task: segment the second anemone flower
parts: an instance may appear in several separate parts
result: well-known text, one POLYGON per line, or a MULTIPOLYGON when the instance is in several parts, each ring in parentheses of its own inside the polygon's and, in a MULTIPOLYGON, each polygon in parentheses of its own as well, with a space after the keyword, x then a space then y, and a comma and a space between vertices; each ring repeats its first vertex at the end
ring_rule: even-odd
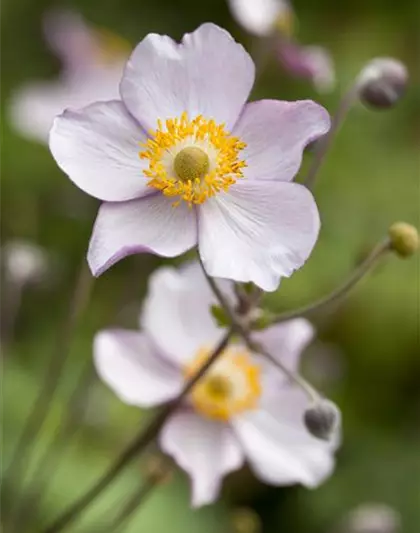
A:
POLYGON ((289 276, 306 261, 317 239, 319 228, 319 215, 314 199, 305 187, 291 182, 299 168, 305 146, 329 130, 329 116, 325 109, 311 101, 290 102, 265 100, 246 104, 254 81, 255 67, 250 55, 224 30, 212 24, 204 24, 191 34, 186 34, 180 44, 165 36, 150 34, 137 46, 127 64, 120 86, 121 100, 93 104, 79 111, 69 110, 56 119, 50 135, 50 148, 58 164, 81 189, 105 202, 100 207, 89 248, 88 261, 94 274, 99 275, 126 255, 147 251, 166 257, 178 256, 197 245, 205 268, 210 275, 245 282, 251 281, 266 291, 276 290, 281 276, 289 276))
MULTIPOLYGON (((338 443, 338 435, 327 441, 314 438, 305 427, 302 417, 310 402, 300 388, 293 386, 271 362, 249 350, 238 340, 226 348, 219 358, 194 387, 180 408, 169 419, 160 432, 160 445, 190 477, 192 482, 192 505, 199 506, 213 502, 217 498, 224 475, 241 468, 246 459, 258 477, 266 483, 279 486, 299 483, 310 488, 316 487, 331 474, 334 466, 334 452, 338 443)), ((152 407, 172 400, 180 393, 186 383, 202 366, 225 332, 217 327, 208 308, 216 303, 198 264, 190 264, 178 270, 165 267, 158 270, 152 275, 141 319, 143 331, 105 330, 97 334, 94 345, 95 365, 100 376, 125 403, 142 407, 152 407)), ((255 339, 289 370, 297 371, 301 353, 314 335, 312 327, 305 319, 295 319, 254 334, 255 339)))

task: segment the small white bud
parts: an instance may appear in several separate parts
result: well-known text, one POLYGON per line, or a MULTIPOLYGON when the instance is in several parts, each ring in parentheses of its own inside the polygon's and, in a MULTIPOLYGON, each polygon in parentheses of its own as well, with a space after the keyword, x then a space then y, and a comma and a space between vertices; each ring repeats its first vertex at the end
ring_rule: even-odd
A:
POLYGON ((361 72, 358 79, 359 95, 362 102, 369 107, 380 109, 386 109, 392 107, 401 99, 405 92, 408 82, 408 73, 404 64, 399 61, 392 58, 377 58, 368 63, 361 72))
POLYGON ((2 251, 4 268, 5 268, 6 279, 13 283, 20 284, 36 283, 41 281, 46 275, 48 271, 48 260, 47 255, 42 248, 34 244, 24 241, 19 241, 15 240, 5 244, 2 251))
POLYGON ((329 400, 322 400, 308 407, 304 413, 304 422, 306 427, 311 434, 317 438, 323 440, 330 440, 339 429, 341 418, 340 412, 337 406, 329 400))
POLYGON ((399 533, 401 529, 401 522, 400 517, 396 511, 387 505, 383 504, 372 504, 364 504, 351 511, 344 523, 344 527, 339 531, 345 533, 399 533))

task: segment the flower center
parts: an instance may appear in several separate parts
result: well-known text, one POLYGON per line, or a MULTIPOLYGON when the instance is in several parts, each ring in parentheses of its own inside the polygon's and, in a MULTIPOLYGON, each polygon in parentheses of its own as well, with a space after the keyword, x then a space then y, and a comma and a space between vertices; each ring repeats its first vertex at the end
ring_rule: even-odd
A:
POLYGON ((158 128, 154 131, 148 132, 150 137, 144 145, 144 150, 139 153, 140 159, 149 159, 149 168, 144 171, 144 175, 149 179, 148 185, 175 199, 174 206, 178 205, 183 200, 190 206, 194 204, 201 204, 214 195, 223 191, 227 191, 236 180, 243 177, 243 169, 246 165, 245 161, 239 159, 240 151, 245 148, 246 144, 226 131, 223 124, 217 124, 213 119, 207 120, 200 115, 189 121, 187 113, 183 113, 180 118, 168 119, 164 122, 158 119, 158 128))
MULTIPOLYGON (((261 391, 260 367, 252 359, 251 355, 244 348, 232 347, 224 351, 218 360, 212 366, 200 381, 195 385, 190 394, 190 401, 197 412, 208 418, 225 421, 242 412, 253 409, 257 406, 261 391)), ((186 379, 194 375, 207 359, 211 353, 211 349, 201 348, 193 362, 189 364, 184 373, 186 379)))
POLYGON ((191 181, 195 182, 198 178, 199 182, 209 171, 209 157, 202 149, 195 146, 191 146, 183 149, 177 154, 174 160, 174 170, 179 179, 185 182, 191 181))

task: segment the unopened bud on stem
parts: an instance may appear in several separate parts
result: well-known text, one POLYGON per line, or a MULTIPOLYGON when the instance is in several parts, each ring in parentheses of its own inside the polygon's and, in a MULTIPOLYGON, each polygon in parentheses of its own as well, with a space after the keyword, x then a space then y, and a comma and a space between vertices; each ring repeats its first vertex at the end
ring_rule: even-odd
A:
POLYGON ((392 107, 401 99, 405 92, 408 82, 408 73, 404 64, 397 60, 390 58, 377 58, 368 63, 360 73, 358 83, 360 100, 369 107, 380 109, 386 109, 392 107))
POLYGON ((404 222, 396 222, 389 229, 389 236, 391 244, 391 248, 401 257, 409 257, 418 251, 420 245, 418 230, 413 226, 404 222))
POLYGON ((304 414, 304 422, 306 427, 311 434, 317 438, 323 440, 330 440, 340 427, 341 415, 339 409, 334 403, 329 400, 323 399, 307 408, 304 414))

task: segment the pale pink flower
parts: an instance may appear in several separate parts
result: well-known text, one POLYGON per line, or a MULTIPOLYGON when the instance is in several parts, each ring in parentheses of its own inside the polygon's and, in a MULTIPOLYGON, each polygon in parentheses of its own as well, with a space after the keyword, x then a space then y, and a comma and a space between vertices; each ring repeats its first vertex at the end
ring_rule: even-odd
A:
POLYGON ((254 64, 247 52, 224 30, 212 24, 204 24, 193 33, 185 35, 180 45, 166 36, 150 34, 136 48, 127 64, 120 88, 122 100, 94 104, 80 111, 67 111, 55 120, 50 137, 50 149, 59 165, 80 188, 103 201, 94 228, 87 258, 93 273, 99 275, 126 255, 147 251, 166 257, 178 256, 197 245, 206 270, 210 275, 255 283, 265 290, 276 290, 281 276, 289 276, 306 261, 317 239, 319 228, 319 214, 312 195, 304 186, 290 182, 300 167, 304 146, 327 132, 330 118, 324 108, 311 101, 290 102, 267 100, 246 104, 254 79, 254 64))
MULTIPOLYGON (((333 471, 335 442, 321 441, 310 435, 303 424, 303 414, 309 403, 304 393, 291 385, 274 365, 237 342, 229 346, 192 391, 183 404, 167 421, 160 434, 159 440, 161 448, 175 459, 179 466, 188 473, 192 482, 192 505, 199 506, 213 502, 217 498, 224 475, 240 468, 246 460, 260 480, 273 485, 288 485, 298 483, 310 488, 318 486, 333 471)), ((186 381, 202 364, 220 340, 224 332, 216 327, 208 307, 215 302, 197 263, 178 269, 163 267, 152 275, 148 293, 141 316, 142 331, 105 330, 97 334, 94 344, 94 360, 99 375, 125 403, 142 407, 152 407, 172 400, 180 393, 186 381)), ((301 353, 314 335, 312 327, 305 319, 296 319, 255 334, 255 339, 291 370, 297 369, 301 353)), ((221 281, 220 288, 226 290, 221 281)))
POLYGON ((305 46, 295 41, 291 37, 295 16, 292 6, 287 0, 228 0, 232 15, 238 23, 248 32, 259 37, 273 37, 274 41, 276 56, 287 73, 295 77, 311 80, 318 92, 326 92, 332 90, 335 84, 335 70, 331 56, 327 50, 320 46, 305 46))
POLYGON ((15 128, 24 136, 47 144, 49 134, 54 118, 68 108, 79 108, 94 102, 119 98, 119 84, 125 63, 130 52, 130 47, 121 39, 106 31, 89 27, 77 13, 59 10, 47 13, 44 23, 45 38, 52 52, 58 56, 62 64, 62 70, 58 81, 42 81, 32 82, 16 91, 10 103, 10 119, 15 128))

